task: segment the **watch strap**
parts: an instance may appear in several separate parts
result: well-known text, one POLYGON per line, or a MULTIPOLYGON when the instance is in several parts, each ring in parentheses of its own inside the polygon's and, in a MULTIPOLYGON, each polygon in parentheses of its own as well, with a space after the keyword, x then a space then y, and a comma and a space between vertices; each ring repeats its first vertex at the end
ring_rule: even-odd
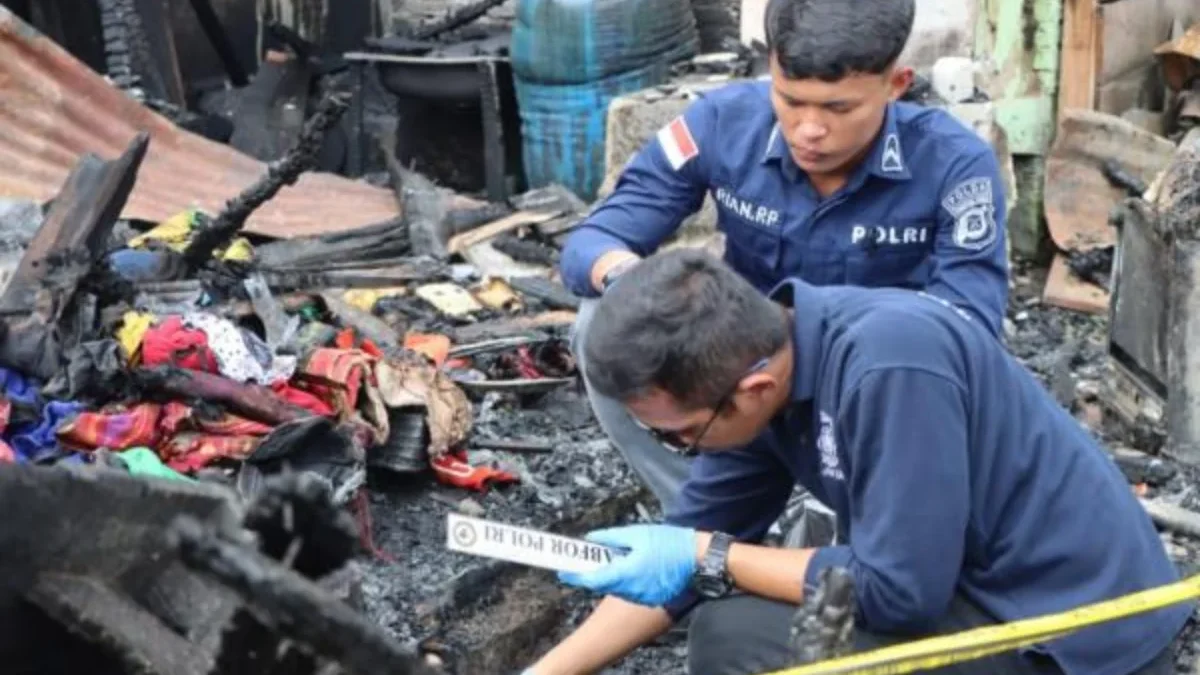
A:
POLYGON ((729 550, 734 540, 731 535, 721 532, 715 532, 712 536, 700 566, 701 573, 714 576, 727 574, 727 561, 729 550))

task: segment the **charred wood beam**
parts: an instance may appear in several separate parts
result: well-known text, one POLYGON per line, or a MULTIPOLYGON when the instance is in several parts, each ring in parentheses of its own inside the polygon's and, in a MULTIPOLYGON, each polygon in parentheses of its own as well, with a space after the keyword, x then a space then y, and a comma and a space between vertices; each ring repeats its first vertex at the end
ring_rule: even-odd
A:
POLYGON ((57 296, 48 320, 57 320, 69 297, 104 253, 106 244, 135 183, 138 170, 148 148, 149 134, 141 133, 134 139, 120 158, 109 163, 91 154, 82 156, 68 177, 61 192, 55 197, 43 224, 34 237, 0 300, 0 314, 28 314, 34 306, 40 291, 46 289, 57 296))
POLYGON ((183 400, 206 400, 221 403, 238 414, 273 426, 311 416, 312 412, 288 402, 280 397, 270 388, 262 385, 241 383, 207 372, 163 366, 157 368, 136 370, 132 375, 139 389, 152 397, 165 397, 183 400))
POLYGON ((129 674, 146 675, 202 675, 206 670, 207 656, 130 599, 93 578, 55 574, 43 574, 27 595, 28 600, 71 632, 119 660, 129 674))
POLYGON ((262 623, 291 641, 308 646, 315 654, 341 664, 352 672, 362 675, 384 672, 400 675, 432 675, 435 671, 424 665, 416 655, 404 651, 379 627, 302 576, 244 545, 227 540, 195 519, 184 517, 176 521, 170 532, 185 565, 219 581, 241 596, 262 623))
POLYGON ((63 189, 56 197, 43 224, 33 238, 0 300, 0 364, 19 367, 25 372, 44 380, 52 378, 60 367, 63 351, 74 345, 91 327, 96 306, 95 297, 80 292, 81 286, 97 267, 112 231, 131 191, 150 137, 143 133, 136 137, 124 154, 114 162, 106 162, 90 154, 83 156, 68 177, 63 189))
POLYGON ((419 41, 431 39, 464 26, 478 19, 492 9, 503 4, 508 0, 480 0, 449 13, 440 20, 418 27, 413 33, 412 38, 419 41))
POLYGON ((335 90, 322 99, 315 113, 306 123, 295 145, 279 160, 268 164, 268 170, 265 176, 226 204, 225 209, 196 235, 182 254, 187 268, 194 270, 207 264, 215 250, 227 244, 239 232, 252 212, 273 197, 286 185, 294 184, 302 174, 317 164, 326 133, 336 124, 349 105, 351 96, 348 92, 335 90))
POLYGON ((211 0, 189 0, 204 33, 216 52, 232 84, 236 88, 244 87, 249 83, 249 77, 245 68, 237 56, 236 50, 212 4, 211 0))

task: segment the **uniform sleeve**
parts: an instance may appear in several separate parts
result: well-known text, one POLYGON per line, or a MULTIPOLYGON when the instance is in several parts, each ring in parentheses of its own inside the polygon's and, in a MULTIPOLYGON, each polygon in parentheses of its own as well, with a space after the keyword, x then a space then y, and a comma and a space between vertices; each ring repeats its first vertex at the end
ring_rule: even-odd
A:
POLYGON ((624 169, 613 190, 571 234, 564 245, 560 266, 563 282, 575 295, 594 298, 598 294, 591 282, 591 270, 597 258, 613 250, 629 250, 643 257, 651 254, 677 229, 684 219, 699 209, 709 184, 709 164, 715 147, 712 142, 716 123, 715 106, 708 98, 700 97, 690 105, 681 117, 664 127, 635 155, 624 169))
POLYGON ((837 420, 837 437, 848 457, 849 545, 817 549, 806 574, 806 588, 815 589, 821 570, 831 566, 847 568, 854 582, 859 622, 870 631, 898 633, 925 631, 948 610, 962 565, 969 512, 966 409, 961 387, 945 378, 919 369, 889 369, 870 372, 843 404, 837 420))
MULTIPOLYGON (((665 519, 668 523, 704 531, 719 531, 729 534, 741 542, 759 543, 782 511, 794 485, 790 474, 761 439, 745 449, 734 451, 703 453, 693 461, 689 478, 683 487, 675 506, 665 519)), ((676 620, 691 610, 701 599, 697 593, 689 590, 666 605, 666 610, 676 620)))
POLYGON ((985 323, 994 335, 1000 336, 1008 296, 1007 217, 1005 185, 1000 175, 998 162, 989 147, 972 154, 964 155, 952 164, 941 187, 933 272, 926 290, 970 312, 985 323))

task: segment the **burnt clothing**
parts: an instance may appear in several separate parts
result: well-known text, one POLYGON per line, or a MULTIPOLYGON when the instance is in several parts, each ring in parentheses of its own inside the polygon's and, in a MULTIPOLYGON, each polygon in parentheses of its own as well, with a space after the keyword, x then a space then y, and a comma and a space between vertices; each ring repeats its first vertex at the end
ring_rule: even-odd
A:
MULTIPOLYGON (((806 584, 811 588, 823 568, 845 567, 854 578, 859 626, 869 631, 893 634, 921 633, 936 625, 957 592, 1004 622, 1062 611, 1179 580, 1155 530, 1120 471, 1090 435, 972 315, 930 294, 894 289, 819 288, 794 279, 774 290, 772 297, 795 307, 793 402, 752 445, 738 451, 705 453, 696 459, 669 523, 730 533, 744 541, 759 541, 797 483, 836 512, 841 545, 818 548, 807 571, 806 584)), ((1184 604, 1091 628, 1034 649, 1051 655, 1068 675, 1126 675, 1149 663, 1178 633, 1194 605, 1184 604)), ((668 608, 678 617, 695 598, 681 597, 668 608)))
POLYGON ((924 289, 975 313, 994 335, 1000 334, 1007 295, 1006 219, 1005 188, 993 149, 971 129, 943 110, 904 103, 889 104, 881 131, 869 153, 841 190, 823 200, 793 161, 769 101, 769 82, 754 81, 731 84, 702 95, 679 118, 665 127, 629 162, 613 191, 571 235, 563 250, 561 270, 565 284, 580 297, 596 297, 589 275, 597 258, 612 250, 630 250, 642 256, 652 254, 711 193, 718 211, 718 228, 726 234, 726 262, 765 293, 785 278, 796 277, 817 285, 852 285, 924 289))

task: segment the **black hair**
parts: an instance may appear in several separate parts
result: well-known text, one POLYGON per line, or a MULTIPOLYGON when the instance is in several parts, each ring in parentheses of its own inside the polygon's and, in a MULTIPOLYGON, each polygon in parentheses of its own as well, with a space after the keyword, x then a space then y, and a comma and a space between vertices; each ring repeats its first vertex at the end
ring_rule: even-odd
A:
POLYGON ((769 52, 777 61, 784 75, 790 79, 818 79, 834 83, 851 74, 882 74, 898 60, 912 32, 915 13, 914 0, 770 0, 765 13, 765 34, 769 52))
POLYGON ((784 348, 790 336, 786 312, 716 257, 695 249, 679 249, 650 256, 620 276, 599 303, 585 335, 583 361, 589 383, 598 393, 622 401, 646 394, 651 388, 661 388, 688 410, 714 409, 754 364, 784 348))

